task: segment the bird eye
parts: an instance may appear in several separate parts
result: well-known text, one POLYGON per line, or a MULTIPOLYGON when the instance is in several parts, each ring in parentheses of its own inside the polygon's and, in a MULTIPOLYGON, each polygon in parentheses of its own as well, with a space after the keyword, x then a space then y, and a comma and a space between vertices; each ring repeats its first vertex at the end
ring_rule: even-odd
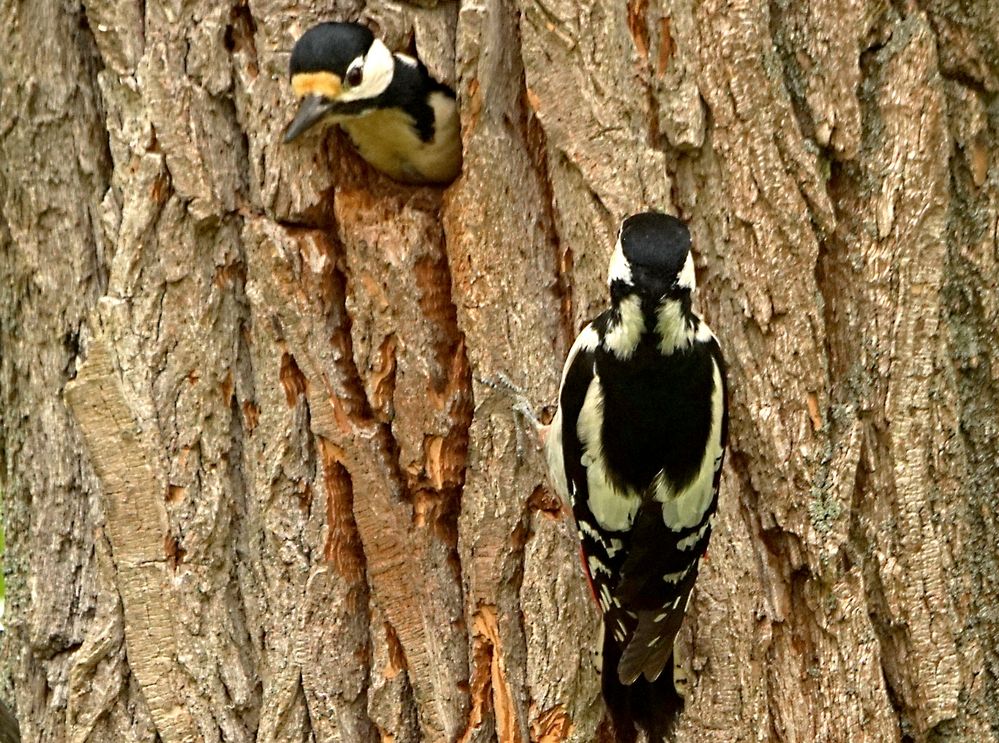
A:
POLYGON ((347 70, 346 77, 346 83, 351 87, 355 87, 361 84, 363 77, 363 70, 361 66, 354 66, 347 70))

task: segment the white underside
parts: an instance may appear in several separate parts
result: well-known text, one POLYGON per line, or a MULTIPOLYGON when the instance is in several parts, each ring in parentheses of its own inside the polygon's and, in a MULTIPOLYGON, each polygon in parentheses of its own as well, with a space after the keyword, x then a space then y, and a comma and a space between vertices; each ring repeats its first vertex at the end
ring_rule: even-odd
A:
POLYGON ((436 126, 434 137, 430 142, 423 142, 416 131, 412 117, 398 109, 376 110, 361 116, 338 122, 350 136, 362 157, 379 170, 398 180, 413 183, 442 183, 451 181, 458 175, 461 165, 461 144, 457 108, 454 100, 441 93, 432 93, 430 103, 434 110, 436 126))

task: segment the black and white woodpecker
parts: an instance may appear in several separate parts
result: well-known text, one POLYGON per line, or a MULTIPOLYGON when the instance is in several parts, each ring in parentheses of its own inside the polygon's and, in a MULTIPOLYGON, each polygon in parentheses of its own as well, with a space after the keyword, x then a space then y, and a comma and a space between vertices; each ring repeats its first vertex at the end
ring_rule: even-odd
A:
POLYGON ((362 157, 377 169, 402 182, 418 184, 445 184, 459 174, 462 159, 459 120, 454 92, 447 86, 435 80, 420 61, 400 53, 393 54, 367 27, 354 23, 326 22, 307 30, 295 44, 290 61, 290 75, 293 92, 300 101, 298 112, 285 134, 284 141, 288 143, 319 123, 341 125, 362 157))
POLYGON ((673 647, 711 532, 727 435, 725 366, 717 339, 691 307, 695 283, 689 231, 682 221, 662 213, 646 212, 625 218, 609 266, 610 307, 587 325, 575 340, 564 366, 557 411, 544 439, 549 468, 556 489, 572 504, 587 575, 603 616, 602 689, 620 741, 635 741, 637 724, 655 742, 665 739, 684 703, 674 683, 673 647))

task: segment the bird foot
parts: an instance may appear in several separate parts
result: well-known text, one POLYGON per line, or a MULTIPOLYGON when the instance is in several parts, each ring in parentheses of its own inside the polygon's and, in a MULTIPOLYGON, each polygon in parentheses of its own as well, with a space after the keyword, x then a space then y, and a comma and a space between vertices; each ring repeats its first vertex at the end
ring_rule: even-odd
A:
POLYGON ((543 425, 534 411, 533 407, 524 390, 517 385, 503 372, 498 372, 490 379, 478 379, 481 383, 512 398, 512 410, 515 416, 523 425, 516 425, 516 444, 518 459, 523 459, 527 447, 524 440, 525 428, 529 427, 531 433, 539 442, 543 443, 548 426, 543 425))

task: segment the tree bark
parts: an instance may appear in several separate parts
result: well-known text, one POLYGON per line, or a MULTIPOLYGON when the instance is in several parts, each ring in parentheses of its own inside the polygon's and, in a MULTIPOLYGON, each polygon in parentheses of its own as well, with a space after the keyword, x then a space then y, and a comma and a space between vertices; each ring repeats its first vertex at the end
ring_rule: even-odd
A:
POLYGON ((0 696, 14 700, 24 742, 609 741, 597 674, 597 619, 578 564, 574 534, 545 483, 544 461, 490 381, 503 373, 550 411, 571 337, 606 300, 604 276, 619 220, 643 208, 663 208, 690 221, 700 284, 698 305, 719 336, 730 366, 731 441, 715 534, 678 643, 693 678, 677 741, 879 742, 999 741, 999 500, 999 167, 999 17, 987 2, 921 1, 600 0, 278 1, 0 0, 0 487, 4 495, 7 595, 0 696), (372 171, 335 132, 284 147, 279 138, 294 109, 285 69, 294 39, 317 20, 361 18, 397 49, 409 48, 458 92, 463 130, 464 174, 446 190, 400 186, 372 171))

